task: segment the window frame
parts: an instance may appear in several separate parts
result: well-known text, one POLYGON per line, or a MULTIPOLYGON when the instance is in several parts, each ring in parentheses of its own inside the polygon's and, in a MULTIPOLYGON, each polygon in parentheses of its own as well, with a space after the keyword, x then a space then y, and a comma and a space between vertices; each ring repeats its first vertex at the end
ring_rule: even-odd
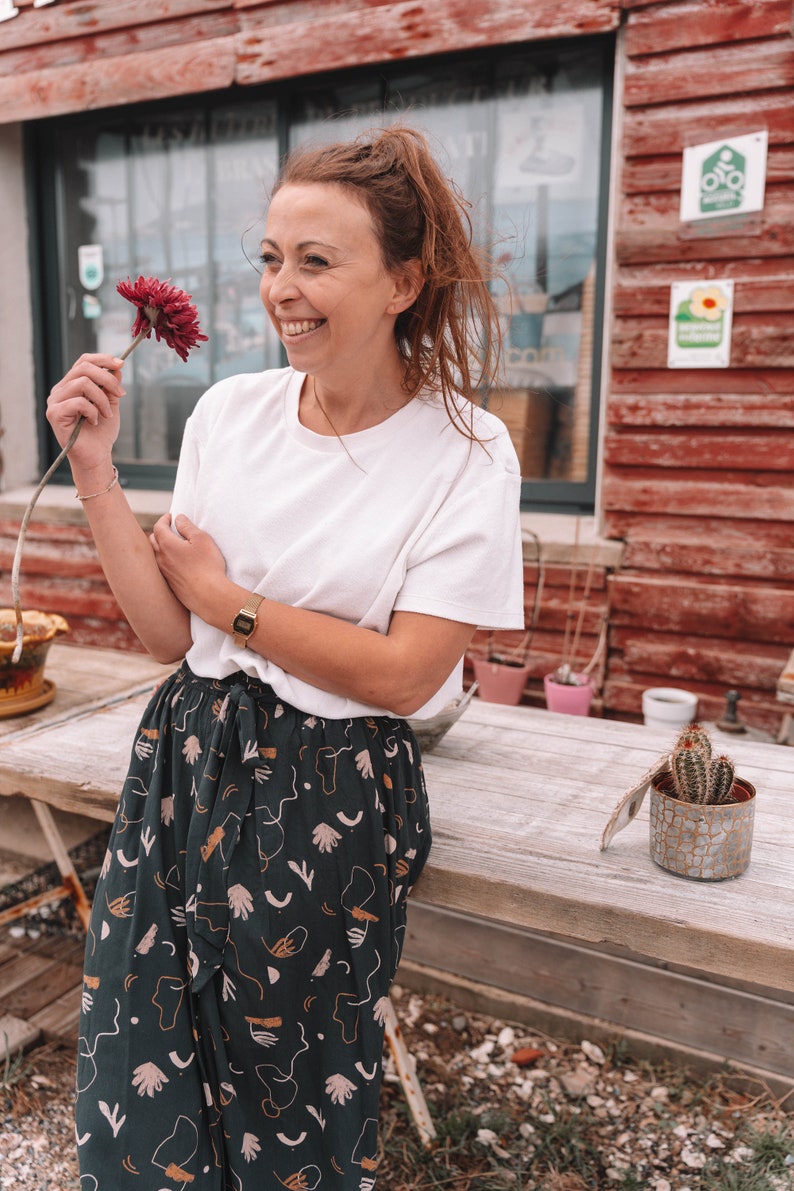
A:
MULTIPOLYGON (((502 45, 309 75, 234 91, 217 91, 134 104, 136 119, 167 119, 191 104, 197 117, 209 131, 213 110, 266 102, 275 103, 279 160, 285 155, 295 123, 295 106, 309 94, 343 86, 379 89, 381 110, 386 110, 390 95, 399 95, 401 79, 410 71, 423 72, 443 63, 444 73, 473 67, 486 70, 492 92, 500 61, 526 54, 530 60, 546 52, 551 58, 567 51, 585 51, 600 57, 601 111, 601 142, 595 262, 596 282, 592 343, 590 425, 586 480, 522 479, 521 509, 552 513, 592 513, 595 505, 604 324, 615 35, 605 35, 502 45)), ((104 123, 123 127, 125 108, 111 108, 31 122, 25 126, 25 152, 30 226, 33 230, 30 249, 34 317, 35 393, 44 395, 62 374, 63 344, 59 314, 64 292, 59 259, 65 237, 61 225, 62 183, 53 149, 55 140, 68 136, 69 130, 104 123)), ((177 464, 124 461, 121 479, 126 487, 159 490, 172 488, 177 464)), ((45 418, 46 401, 39 397, 36 410, 43 469, 51 463, 58 451, 45 418)), ((68 464, 62 464, 54 478, 56 482, 70 483, 68 464)))

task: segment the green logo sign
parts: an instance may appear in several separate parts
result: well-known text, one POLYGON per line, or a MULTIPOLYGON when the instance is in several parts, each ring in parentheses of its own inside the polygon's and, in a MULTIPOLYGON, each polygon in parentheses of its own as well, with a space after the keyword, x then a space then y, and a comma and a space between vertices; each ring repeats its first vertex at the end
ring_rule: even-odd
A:
POLYGON ((746 157, 726 144, 703 161, 700 179, 700 212, 705 213, 733 210, 741 206, 746 180, 746 157))
POLYGON ((687 348, 716 348, 723 342, 723 313, 728 305, 726 297, 719 286, 713 286, 695 288, 687 299, 679 303, 675 315, 675 339, 678 347, 687 348))

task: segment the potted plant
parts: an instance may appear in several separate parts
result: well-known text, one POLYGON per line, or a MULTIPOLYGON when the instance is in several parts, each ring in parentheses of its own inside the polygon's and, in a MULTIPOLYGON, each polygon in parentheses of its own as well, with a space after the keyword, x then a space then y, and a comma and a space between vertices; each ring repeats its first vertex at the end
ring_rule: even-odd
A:
POLYGON ((606 640, 606 616, 604 619, 595 651, 587 664, 577 669, 580 639, 587 605, 591 589, 596 555, 594 551, 591 556, 581 596, 577 605, 576 588, 577 584, 578 522, 577 526, 566 616, 566 622, 561 663, 555 670, 544 676, 544 689, 547 708, 552 711, 577 715, 588 715, 595 689, 590 673, 595 665, 606 640))
POLYGON ((515 705, 521 701, 531 670, 528 660, 532 640, 537 622, 541 596, 544 583, 544 572, 540 540, 530 529, 525 532, 535 543, 538 574, 529 626, 518 644, 497 650, 493 630, 489 633, 485 657, 472 656, 471 660, 480 698, 490 702, 515 705))
POLYGON ((519 703, 527 683, 531 670, 527 660, 527 652, 529 641, 528 633, 517 646, 496 652, 493 646, 493 633, 489 633, 486 657, 472 657, 472 664, 481 699, 491 702, 515 705, 519 703))
POLYGON ((552 711, 560 713, 587 716, 589 712, 595 690, 588 671, 572 669, 571 664, 564 662, 553 672, 544 676, 544 690, 547 708, 552 711))
POLYGON ((449 730, 465 711, 478 689, 478 683, 474 682, 467 691, 462 692, 460 696, 443 707, 436 715, 424 720, 410 717, 406 720, 412 729, 423 754, 432 751, 440 742, 449 730))
POLYGON ((26 611, 22 613, 23 642, 18 661, 12 660, 16 649, 17 629, 15 608, 0 609, 0 718, 26 713, 44 706, 52 700, 56 692, 55 684, 44 677, 45 664, 51 644, 60 635, 68 631, 69 625, 61 615, 39 611, 26 611))
POLYGON ((756 790, 750 782, 736 776, 733 762, 724 755, 714 756, 710 735, 702 725, 695 723, 682 728, 672 752, 659 759, 623 796, 610 817, 602 833, 600 848, 605 851, 615 834, 635 818, 649 789, 651 793, 649 840, 651 858, 661 867, 675 874, 699 880, 719 880, 740 875, 749 864, 753 832, 756 790))
POLYGON ((752 843, 756 792, 751 782, 736 776, 733 762, 725 755, 714 756, 710 735, 701 724, 691 724, 682 729, 670 756, 652 778, 650 785, 650 852, 654 861, 667 870, 693 879, 719 880, 740 875, 748 867, 752 843))

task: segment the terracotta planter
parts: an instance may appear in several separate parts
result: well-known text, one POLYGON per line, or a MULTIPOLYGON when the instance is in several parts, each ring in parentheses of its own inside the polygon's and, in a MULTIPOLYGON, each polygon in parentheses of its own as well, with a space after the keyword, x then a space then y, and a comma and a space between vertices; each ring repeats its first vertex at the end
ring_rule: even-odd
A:
POLYGON ((12 658, 16 642, 16 621, 13 608, 0 609, 0 716, 9 716, 34 710, 50 701, 55 693, 55 685, 44 678, 45 663, 50 646, 56 637, 68 631, 69 626, 64 618, 56 614, 34 611, 23 611, 24 636, 22 653, 18 663, 14 664, 12 658))
POLYGON ((594 688, 588 676, 574 671, 572 676, 577 679, 577 683, 564 683, 556 681, 552 674, 544 676, 544 688, 547 708, 552 711, 565 714, 584 716, 588 716, 594 692, 594 688))
POLYGON ((475 677, 479 687, 479 695, 483 700, 495 703, 517 705, 520 701, 530 674, 530 666, 496 662, 476 658, 472 660, 475 677))
POLYGON ((749 865, 752 844, 756 789, 744 779, 736 778, 731 794, 740 801, 725 805, 697 805, 681 802, 672 795, 672 775, 665 771, 652 782, 650 790, 650 816, 649 833, 650 853, 653 860, 667 871, 692 879, 703 880, 722 880, 740 875, 749 865))

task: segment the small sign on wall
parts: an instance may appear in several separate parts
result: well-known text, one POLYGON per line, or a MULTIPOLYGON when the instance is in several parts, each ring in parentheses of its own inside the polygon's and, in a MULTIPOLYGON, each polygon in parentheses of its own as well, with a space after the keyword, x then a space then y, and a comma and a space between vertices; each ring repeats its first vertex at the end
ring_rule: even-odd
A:
POLYGON ((683 223, 741 214, 763 210, 768 139, 768 132, 763 130, 755 133, 715 141, 685 148, 683 154, 680 218, 683 223))
POLYGON ((93 291, 99 289, 104 279, 104 259, 103 246, 99 244, 86 244, 78 246, 78 274, 81 284, 86 290, 93 291))
POLYGON ((727 368, 730 362, 733 298, 733 279, 698 283, 686 282, 672 282, 668 334, 668 368, 727 368))

